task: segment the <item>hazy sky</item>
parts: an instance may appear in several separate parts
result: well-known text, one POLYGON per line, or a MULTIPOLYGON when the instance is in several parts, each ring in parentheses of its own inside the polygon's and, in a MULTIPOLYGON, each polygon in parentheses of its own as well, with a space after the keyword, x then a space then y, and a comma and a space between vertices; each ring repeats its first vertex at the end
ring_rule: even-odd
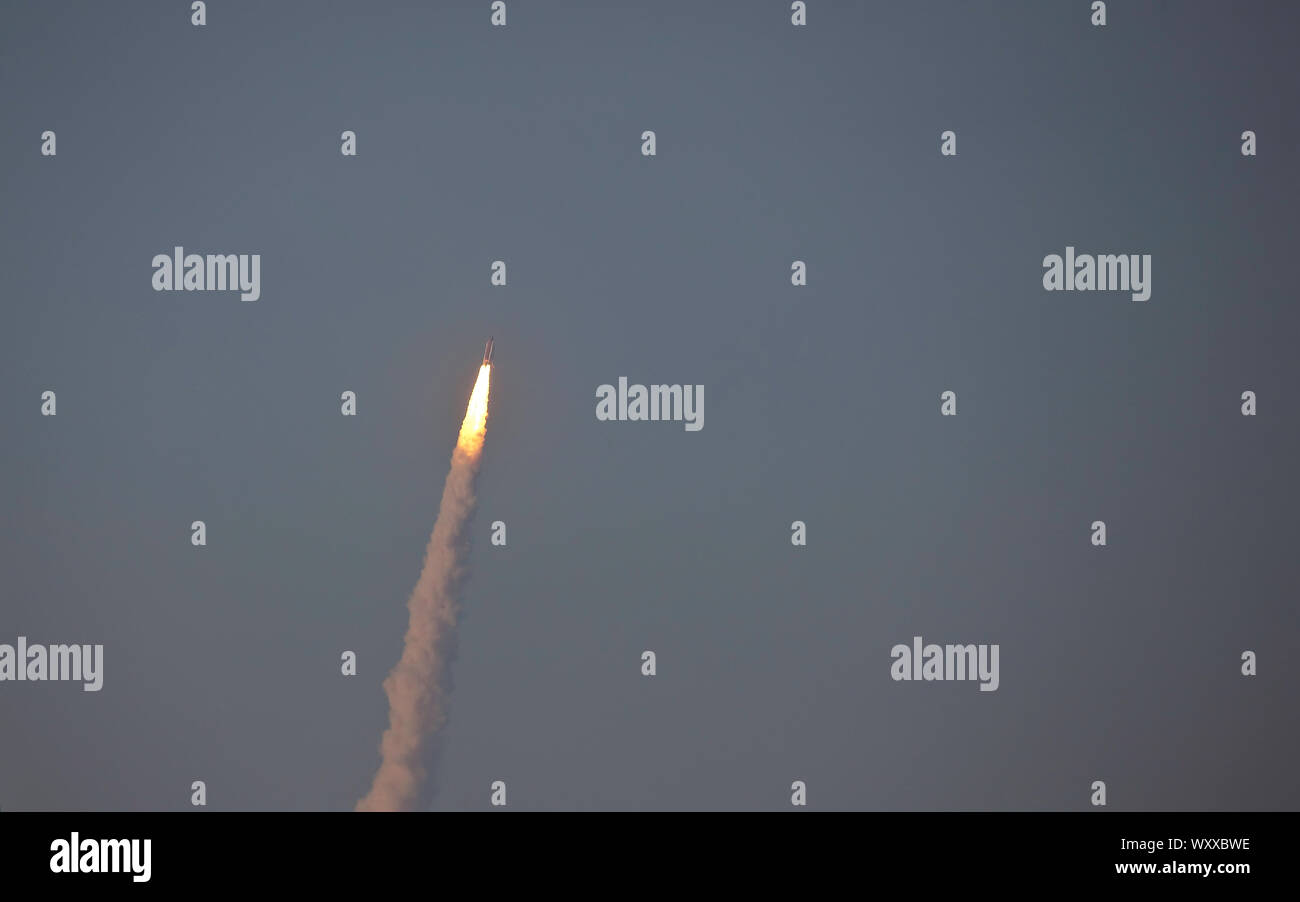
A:
POLYGON ((13 3, 0 18, 0 262, 7 279, 0 334, 0 642, 103 643, 104 689, 92 694, 71 683, 0 683, 0 808, 14 809, 186 809, 199 779, 212 809, 348 809, 369 788, 388 711, 380 683, 398 657, 414 584, 484 340, 497 337, 497 362, 451 710, 432 808, 482 810, 501 779, 513 809, 788 808, 794 779, 817 809, 1086 809, 1096 779, 1115 809, 1296 809, 1300 619, 1296 614, 1297 380, 1295 278, 1297 7, 1287 3, 1113 2, 1106 28, 1089 26, 1088 2, 810 2, 808 26, 791 27, 788 2, 509 3, 508 27, 490 28, 488 1, 209 3, 207 26, 191 27, 187 3, 13 3), (261 254, 261 297, 151 290, 151 259, 179 245, 195 253, 261 254), (890 680, 890 647, 918 635, 937 643, 998 643, 1001 686, 890 680), (1082 253, 1152 254, 1152 296, 1042 290, 1042 258, 1070 245, 1082 253), (705 427, 595 420, 595 387, 618 381, 703 384, 705 427), (942 391, 958 392, 958 417, 939 416, 942 391), (491 521, 507 522, 508 546, 488 544, 491 521), (789 284, 794 259, 808 262, 808 286, 789 284), (208 546, 190 545, 191 521, 207 522, 208 546), (1240 155, 1244 129, 1258 133, 1258 157, 1240 155), (508 263, 508 287, 488 284, 496 259, 508 263), (39 416, 44 390, 57 391, 57 417, 39 416), (340 416, 342 391, 357 392, 358 416, 340 416), (358 156, 340 155, 342 130, 356 131, 358 156), (340 675, 342 651, 357 652, 359 675, 340 675), (1258 653, 1258 676, 1240 675, 1244 649, 1258 653), (658 675, 640 675, 642 650, 657 652, 658 675), (1240 416, 1244 390, 1258 393, 1258 416, 1240 416), (57 132, 57 157, 39 155, 44 130, 57 132), (1107 521, 1108 546, 1089 544, 1095 519, 1107 521), (807 521, 808 546, 791 546, 794 519, 807 521), (656 131, 658 156, 640 155, 643 130, 656 131), (957 132, 957 156, 939 154, 945 129, 957 132))

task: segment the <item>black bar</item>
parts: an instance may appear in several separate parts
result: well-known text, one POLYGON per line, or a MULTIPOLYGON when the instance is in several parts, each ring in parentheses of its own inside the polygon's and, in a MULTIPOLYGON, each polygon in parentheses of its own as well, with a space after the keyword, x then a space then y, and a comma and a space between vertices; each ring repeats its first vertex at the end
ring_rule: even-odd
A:
POLYGON ((429 893, 490 892, 509 886, 597 889, 614 896, 649 887, 686 891, 706 883, 731 890, 843 886, 852 891, 912 887, 921 897, 934 888, 1125 887, 1142 894, 1202 888, 1221 896, 1251 886, 1289 886, 1291 847, 1298 823, 1295 813, 1147 813, 1098 811, 1067 813, 822 813, 810 811, 739 814, 734 813, 548 814, 501 811, 472 814, 241 813, 227 812, 123 813, 0 813, 0 875, 7 890, 29 884, 51 889, 210 889, 377 890, 402 881, 429 893), (150 839, 148 881, 135 881, 130 864, 143 876, 143 862, 120 863, 121 873, 55 873, 58 840, 71 843, 74 831, 82 848, 87 840, 150 839), (1135 865, 1154 868, 1154 873, 1119 873, 1135 865), (1207 875, 1186 872, 1188 865, 1216 869, 1207 875), (1249 872, 1223 873, 1219 867, 1245 865, 1249 872), (1210 840, 1230 848, 1194 848, 1210 840), (1171 837, 1186 845, 1169 849, 1171 837))

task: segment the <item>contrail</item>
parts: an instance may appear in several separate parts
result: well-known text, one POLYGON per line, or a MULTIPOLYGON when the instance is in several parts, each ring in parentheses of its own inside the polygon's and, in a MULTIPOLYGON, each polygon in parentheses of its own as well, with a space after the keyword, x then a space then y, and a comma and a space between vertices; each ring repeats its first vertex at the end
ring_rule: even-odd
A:
POLYGON ((402 657, 383 683, 390 705, 390 723, 381 740, 381 763, 368 794, 357 802, 356 811, 409 810, 416 805, 425 776, 430 740, 445 721, 449 646, 457 620, 459 591, 465 575, 466 529, 475 507, 474 483, 480 464, 486 426, 491 365, 488 352, 475 383, 452 458, 437 517, 426 551, 423 569, 408 602, 410 616, 402 657))

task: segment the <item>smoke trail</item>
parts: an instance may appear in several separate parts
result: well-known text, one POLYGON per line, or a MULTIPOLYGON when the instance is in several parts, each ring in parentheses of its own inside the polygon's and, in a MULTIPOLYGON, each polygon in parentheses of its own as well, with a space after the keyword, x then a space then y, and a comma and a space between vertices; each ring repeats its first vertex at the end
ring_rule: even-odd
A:
POLYGON ((390 723, 381 740, 381 763, 368 794, 356 803, 356 810, 410 810, 416 803, 424 780, 430 740, 445 721, 449 646, 457 619, 459 591, 465 575, 466 529, 475 507, 474 483, 479 467, 486 426, 490 365, 482 365, 466 411, 443 492, 438 514, 427 548, 422 571, 408 602, 410 617, 402 657, 383 683, 390 705, 390 723))

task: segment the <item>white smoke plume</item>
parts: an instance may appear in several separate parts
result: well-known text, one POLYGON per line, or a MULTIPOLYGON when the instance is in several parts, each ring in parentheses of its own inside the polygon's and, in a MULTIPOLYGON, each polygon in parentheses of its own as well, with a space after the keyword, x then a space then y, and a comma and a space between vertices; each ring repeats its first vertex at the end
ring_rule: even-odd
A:
POLYGON ((447 476, 437 517, 426 551, 423 568, 408 602, 410 616, 402 656, 383 683, 390 705, 390 723, 381 740, 381 763, 369 792, 355 805, 358 811, 411 810, 418 802, 425 779, 432 740, 445 721, 449 678, 449 660, 459 606, 459 594, 466 574, 467 528, 475 508, 475 481, 479 469, 486 427, 490 366, 483 365, 476 381, 447 476))

